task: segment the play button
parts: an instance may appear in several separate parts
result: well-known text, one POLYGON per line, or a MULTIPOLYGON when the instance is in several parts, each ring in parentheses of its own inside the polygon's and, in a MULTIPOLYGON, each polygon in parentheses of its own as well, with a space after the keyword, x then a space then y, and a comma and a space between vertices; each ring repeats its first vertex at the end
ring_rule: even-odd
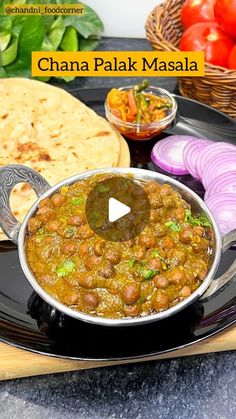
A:
POLYGON ((87 221, 94 232, 105 240, 112 241, 128 241, 141 233, 148 223, 150 214, 150 204, 146 193, 144 189, 139 183, 129 176, 123 176, 110 174, 108 175, 102 175, 98 176, 93 188, 88 196, 86 203, 86 215, 87 221))
POLYGON ((108 216, 109 222, 114 222, 131 212, 131 208, 121 202, 114 198, 109 198, 109 218, 108 216))

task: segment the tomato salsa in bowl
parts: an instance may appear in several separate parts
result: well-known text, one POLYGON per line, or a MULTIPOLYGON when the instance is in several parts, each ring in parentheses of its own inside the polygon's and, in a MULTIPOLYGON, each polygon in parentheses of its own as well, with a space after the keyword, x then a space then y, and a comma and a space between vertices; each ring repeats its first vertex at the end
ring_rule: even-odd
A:
MULTIPOLYGON (((103 326, 128 326, 160 320, 176 313, 200 297, 213 294, 222 287, 222 278, 214 279, 221 257, 221 252, 235 240, 235 234, 226 236, 222 241, 218 228, 211 214, 200 197, 184 185, 169 177, 158 173, 136 168, 115 168, 94 170, 73 176, 52 187, 35 170, 19 165, 12 165, 0 169, 0 202, 1 226, 10 239, 18 244, 19 257, 22 269, 33 288, 45 301, 65 314, 80 320, 103 326), (116 176, 130 177, 144 189, 148 196, 151 208, 149 221, 143 231, 132 239, 125 242, 112 242, 104 240, 93 231, 88 224, 85 212, 85 202, 89 192, 102 179, 116 176), (17 223, 7 203, 11 191, 15 184, 22 180, 22 172, 25 180, 33 186, 39 197, 21 224, 17 223)), ((105 189, 98 189, 98 199, 105 189)), ((226 274, 225 284, 231 275, 226 274)))
POLYGON ((105 104, 105 110, 108 121, 123 135, 130 139, 137 140, 148 140, 159 134, 171 124, 175 118, 177 110, 177 103, 171 94, 166 90, 156 87, 149 86, 147 81, 145 79, 140 85, 114 88, 108 93, 105 104))

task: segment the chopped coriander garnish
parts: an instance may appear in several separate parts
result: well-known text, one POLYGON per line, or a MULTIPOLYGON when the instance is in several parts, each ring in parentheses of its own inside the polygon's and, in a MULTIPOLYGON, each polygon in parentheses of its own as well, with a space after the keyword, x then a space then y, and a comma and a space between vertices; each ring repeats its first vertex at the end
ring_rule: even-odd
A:
POLYGON ((153 277, 159 273, 159 271, 154 269, 142 268, 140 270, 141 274, 145 280, 149 280, 153 278, 153 277))
POLYGON ((211 227, 211 223, 207 216, 203 213, 198 217, 194 216, 191 211, 192 210, 188 209, 186 210, 186 214, 185 221, 186 221, 190 224, 194 226, 198 226, 211 227))
POLYGON ((59 277, 63 277, 67 276, 74 271, 76 265, 75 264, 72 260, 67 260, 63 262, 55 269, 56 276, 57 275, 59 277))
POLYGON ((136 259, 134 258, 127 261, 127 263, 129 268, 132 268, 133 267, 135 262, 136 262, 136 259))
POLYGON ((83 197, 73 197, 72 196, 71 201, 74 205, 80 205, 85 202, 85 198, 83 197))
POLYGON ((164 259, 161 255, 159 250, 155 249, 151 252, 152 257, 156 257, 163 261, 164 261, 164 259))
POLYGON ((158 250, 154 249, 151 254, 152 254, 153 257, 157 257, 161 258, 160 252, 158 250))
POLYGON ((180 224, 173 221, 167 221, 165 224, 165 226, 170 228, 171 230, 175 232, 179 232, 181 229, 180 224))

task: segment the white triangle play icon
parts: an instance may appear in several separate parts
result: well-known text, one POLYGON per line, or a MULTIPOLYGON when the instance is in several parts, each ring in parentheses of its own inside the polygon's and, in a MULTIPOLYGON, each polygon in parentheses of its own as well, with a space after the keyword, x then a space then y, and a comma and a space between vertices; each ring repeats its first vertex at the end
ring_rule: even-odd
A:
POLYGON ((131 212, 131 208, 121 202, 113 198, 109 198, 109 213, 108 218, 109 216, 109 222, 114 222, 131 212))

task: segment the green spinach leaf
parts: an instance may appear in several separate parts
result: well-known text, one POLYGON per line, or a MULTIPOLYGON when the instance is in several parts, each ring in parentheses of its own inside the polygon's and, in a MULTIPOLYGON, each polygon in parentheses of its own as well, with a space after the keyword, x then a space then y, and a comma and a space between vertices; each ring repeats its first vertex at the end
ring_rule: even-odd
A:
POLYGON ((89 6, 85 5, 84 6, 84 13, 83 15, 79 17, 75 16, 65 16, 64 21, 65 19, 65 25, 68 26, 72 26, 85 38, 87 38, 92 35, 97 34, 98 34, 104 30, 103 24, 98 16, 89 6))
POLYGON ((194 216, 191 211, 192 210, 188 210, 190 209, 186 210, 186 215, 185 220, 190 224, 194 226, 199 225, 197 226, 211 227, 212 225, 210 221, 207 216, 203 213, 198 217, 194 216))
POLYGON ((18 40, 15 36, 13 37, 12 38, 10 44, 6 50, 1 53, 0 58, 0 65, 4 67, 11 63, 16 59, 17 53, 18 40))
POLYGON ((56 268, 55 272, 58 277, 63 277, 67 276, 75 270, 76 264, 71 260, 67 260, 63 262, 56 268))
POLYGON ((170 228, 171 230, 175 232, 179 232, 181 229, 180 224, 172 221, 167 221, 165 224, 165 226, 170 228))
POLYGON ((59 16, 53 23, 47 36, 52 46, 53 51, 54 50, 57 50, 63 38, 63 36, 65 32, 65 28, 64 21, 62 17, 63 16, 59 16))

